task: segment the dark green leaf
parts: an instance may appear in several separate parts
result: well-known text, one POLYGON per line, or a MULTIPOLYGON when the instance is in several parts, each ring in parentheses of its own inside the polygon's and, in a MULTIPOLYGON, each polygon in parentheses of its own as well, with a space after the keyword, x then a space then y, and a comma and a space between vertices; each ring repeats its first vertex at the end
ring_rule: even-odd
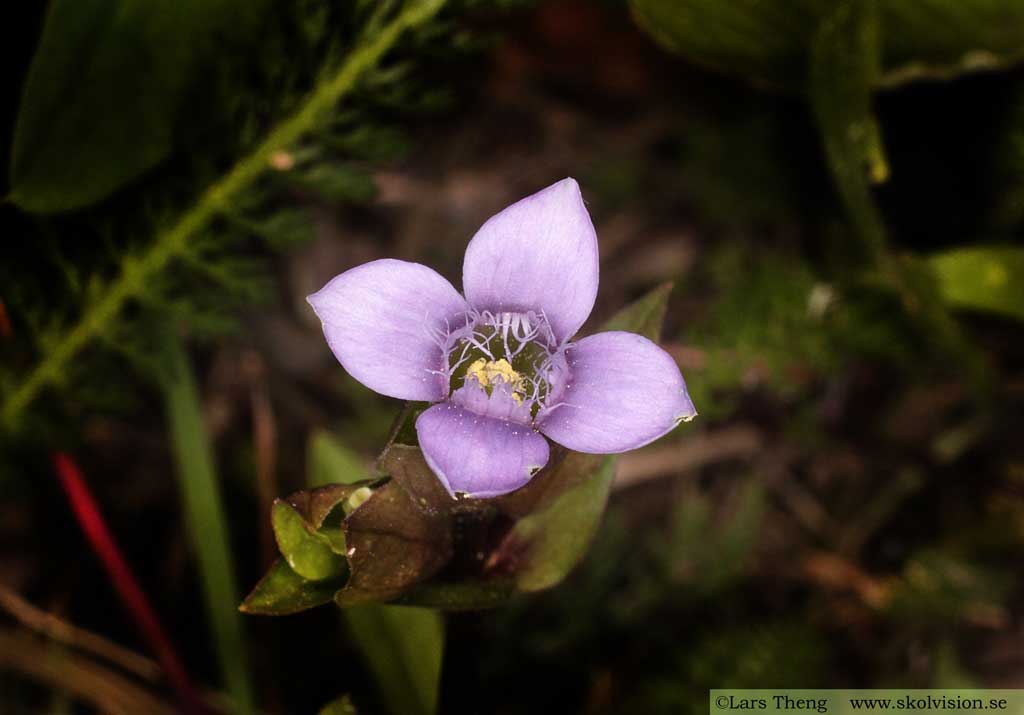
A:
POLYGON ((245 613, 263 615, 288 615, 330 602, 341 583, 327 581, 315 582, 304 579, 293 571, 283 559, 279 559, 255 587, 238 609, 245 613))
POLYGON ((290 504, 281 500, 275 500, 272 510, 272 523, 279 550, 292 569, 299 575, 307 579, 317 581, 328 579, 336 579, 345 573, 346 567, 345 559, 332 549, 332 545, 327 537, 316 532, 290 504))
POLYGON ((450 560, 452 550, 450 525, 443 501, 431 501, 430 495, 437 480, 416 448, 405 448, 393 477, 344 520, 343 525, 351 574, 348 582, 337 595, 336 602, 343 606, 372 601, 385 601, 394 599, 416 584, 433 576, 450 560))
MULTIPOLYGON (((636 22, 663 46, 694 61, 760 83, 801 91, 811 58, 810 49, 820 23, 836 8, 836 3, 799 0, 784 3, 755 0, 629 0, 636 22)), ((954 77, 962 73, 1002 67, 1024 59, 1024 5, 1013 0, 977 0, 969 3, 958 0, 877 0, 880 23, 880 71, 872 80, 873 87, 890 86, 921 78, 941 79, 954 77)), ((874 0, 856 0, 859 6, 874 4, 874 0)))
POLYGON ((359 482, 351 484, 330 484, 316 489, 299 491, 289 496, 288 502, 301 516, 310 531, 323 538, 330 550, 339 555, 348 554, 342 522, 345 516, 353 511, 369 497, 375 489, 383 485, 383 481, 378 479, 359 482))
POLYGON ((496 552, 495 561, 499 563, 505 553, 517 563, 514 573, 517 590, 528 592, 549 588, 560 583, 583 557, 598 527, 607 502, 614 473, 614 458, 572 453, 552 473, 550 480, 560 488, 560 493, 541 502, 538 509, 518 521, 496 552))
POLYGON ((878 0, 884 34, 883 51, 883 73, 878 80, 880 85, 890 86, 917 79, 949 79, 968 72, 1001 68, 1024 60, 1024 4, 1011 0, 919 0, 909 3, 904 0, 878 0))
POLYGON ((928 261, 938 282, 938 288, 941 298, 952 307, 985 310, 1024 320, 1024 249, 1007 246, 988 246, 956 249, 931 256, 928 261))
POLYGON ((602 326, 601 331, 625 331, 637 333, 654 341, 659 341, 662 325, 667 307, 668 299, 673 287, 672 283, 668 282, 660 285, 639 299, 619 311, 602 326))
POLYGON ((343 615, 347 628, 373 674, 388 710, 394 715, 431 715, 436 709, 441 670, 444 640, 444 621, 438 613, 427 609, 367 604, 344 609, 343 615))
POLYGON ((191 81, 203 62, 214 58, 226 40, 250 35, 267 4, 265 0, 247 4, 238 0, 197 0, 156 4, 133 0, 53 0, 25 85, 15 130, 10 172, 13 201, 26 210, 40 212, 62 211, 84 206, 102 198, 156 164, 171 151, 175 130, 174 124, 191 81))
POLYGON ((774 85, 792 87, 800 82, 805 72, 809 39, 820 19, 822 3, 811 0, 795 0, 785 3, 766 2, 756 0, 631 0, 630 6, 638 25, 669 50, 680 53, 700 64, 735 73, 749 79, 774 85))

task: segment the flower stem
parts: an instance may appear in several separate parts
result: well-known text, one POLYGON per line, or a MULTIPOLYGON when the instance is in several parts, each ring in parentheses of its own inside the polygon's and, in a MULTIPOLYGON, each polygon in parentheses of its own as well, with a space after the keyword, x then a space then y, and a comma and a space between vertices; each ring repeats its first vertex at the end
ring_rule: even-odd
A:
POLYGON ((317 125, 342 97, 351 92, 363 75, 375 66, 405 31, 430 19, 444 5, 444 0, 413 0, 406 9, 365 43, 355 48, 337 70, 318 83, 300 107, 279 125, 249 154, 236 163, 229 171, 207 189, 191 207, 169 228, 158 233, 148 250, 140 258, 126 260, 121 274, 85 313, 77 324, 69 331, 5 400, 0 411, 0 421, 7 427, 13 427, 23 412, 46 386, 59 382, 67 365, 113 321, 127 302, 143 292, 154 276, 185 251, 190 239, 203 229, 237 196, 271 168, 270 159, 276 152, 286 149, 317 125))

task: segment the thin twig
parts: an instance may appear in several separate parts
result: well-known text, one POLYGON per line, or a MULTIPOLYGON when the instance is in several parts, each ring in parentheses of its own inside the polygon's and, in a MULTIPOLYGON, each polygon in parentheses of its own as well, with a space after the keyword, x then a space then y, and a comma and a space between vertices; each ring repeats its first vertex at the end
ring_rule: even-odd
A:
POLYGON ((265 566, 269 566, 277 556, 277 550, 270 522, 266 515, 270 514, 273 501, 277 494, 276 477, 277 455, 277 430, 275 417, 265 381, 261 379, 252 387, 250 398, 252 414, 252 427, 256 464, 257 488, 262 526, 260 534, 261 549, 265 566))
POLYGON ((694 470, 706 465, 731 459, 743 459, 751 457, 761 450, 763 442, 759 431, 752 426, 740 424, 712 432, 701 433, 680 442, 646 449, 624 455, 618 459, 617 475, 613 485, 613 490, 622 490, 656 478, 694 470))
POLYGON ((178 710, 124 676, 82 656, 69 652, 55 653, 52 644, 41 641, 27 634, 0 628, 0 669, 11 670, 48 685, 56 690, 65 691, 77 699, 87 701, 99 711, 113 715, 178 715, 178 710))
POLYGON ((71 624, 52 614, 37 607, 24 599, 16 592, 0 583, 0 606, 16 620, 27 628, 73 648, 94 654, 152 683, 158 683, 162 678, 162 671, 159 665, 152 660, 114 643, 99 635, 71 624))

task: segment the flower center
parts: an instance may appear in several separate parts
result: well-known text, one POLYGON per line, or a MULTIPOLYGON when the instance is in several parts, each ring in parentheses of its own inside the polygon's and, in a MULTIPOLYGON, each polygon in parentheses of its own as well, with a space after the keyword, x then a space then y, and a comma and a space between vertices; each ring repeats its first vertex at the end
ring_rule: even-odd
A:
POLYGON ((526 386, 526 379, 513 369, 510 363, 504 358, 494 361, 489 361, 485 358, 479 358, 468 367, 466 374, 466 379, 475 378, 483 388, 491 388, 491 393, 498 382, 503 382, 511 388, 511 396, 517 405, 521 405, 524 399, 526 386))
POLYGON ((451 401, 479 414, 529 423, 562 392, 568 372, 563 346, 558 345, 546 318, 533 312, 519 313, 471 312, 465 326, 450 332, 444 344, 451 401))

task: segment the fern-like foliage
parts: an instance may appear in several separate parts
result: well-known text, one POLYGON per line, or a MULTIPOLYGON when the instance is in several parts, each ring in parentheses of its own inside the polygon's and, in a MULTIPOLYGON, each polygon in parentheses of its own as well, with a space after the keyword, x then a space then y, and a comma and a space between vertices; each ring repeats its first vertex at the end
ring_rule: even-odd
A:
POLYGON ((333 3, 305 0, 272 9, 259 61, 243 58, 221 62, 197 83, 188 102, 196 115, 178 137, 183 150, 155 171, 100 204, 69 215, 21 221, 33 240, 17 260, 2 267, 5 305, 13 320, 17 341, 0 373, 0 424, 8 435, 26 436, 47 423, 42 395, 70 389, 78 401, 116 392, 110 384, 95 388, 103 355, 115 355, 145 370, 155 368, 149 327, 169 321, 187 326, 192 334, 218 333, 233 328, 235 308, 267 298, 273 289, 262 257, 313 235, 303 203, 365 203, 375 192, 367 167, 400 154, 407 145, 400 118, 438 107, 446 94, 418 76, 416 59, 437 54, 462 32, 451 19, 437 17, 445 0, 333 3))

